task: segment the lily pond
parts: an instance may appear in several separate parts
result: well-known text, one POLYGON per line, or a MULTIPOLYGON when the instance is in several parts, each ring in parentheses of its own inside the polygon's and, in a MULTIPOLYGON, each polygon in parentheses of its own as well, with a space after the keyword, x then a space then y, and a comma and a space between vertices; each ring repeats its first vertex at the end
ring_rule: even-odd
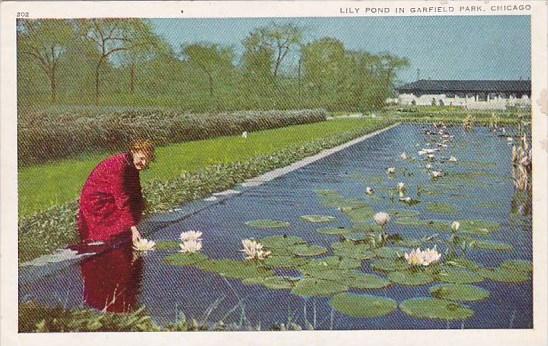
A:
POLYGON ((530 208, 521 192, 515 191, 512 176, 512 128, 503 135, 484 126, 467 131, 458 126, 435 128, 431 125, 404 124, 395 127, 276 179, 257 186, 236 186, 232 192, 189 204, 166 214, 153 216, 146 224, 145 236, 156 243, 153 251, 137 252, 124 245, 92 255, 27 264, 20 268, 19 303, 32 300, 45 305, 69 308, 86 307, 121 312, 144 306, 155 322, 164 326, 184 318, 206 323, 220 323, 269 329, 293 324, 312 329, 397 329, 532 328, 532 241, 530 208), (194 253, 180 253, 180 234, 190 230, 201 231, 201 249, 194 253), (245 259, 242 242, 246 238, 262 243, 263 259, 245 259), (412 257, 429 249, 430 259, 412 257))

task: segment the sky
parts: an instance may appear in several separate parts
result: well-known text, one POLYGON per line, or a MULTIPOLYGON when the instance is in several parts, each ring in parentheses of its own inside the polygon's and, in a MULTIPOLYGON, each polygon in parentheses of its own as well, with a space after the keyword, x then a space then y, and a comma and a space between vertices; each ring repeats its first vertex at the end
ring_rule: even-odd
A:
POLYGON ((386 52, 410 59, 410 67, 398 74, 399 82, 410 82, 416 80, 420 68, 420 79, 530 79, 531 68, 530 18, 526 16, 461 16, 441 17, 365 17, 343 18, 258 18, 232 19, 156 19, 152 20, 155 31, 163 37, 177 50, 182 44, 194 42, 210 42, 234 47, 240 54, 243 48, 241 42, 253 29, 273 22, 280 23, 290 22, 305 28, 305 43, 323 37, 333 37, 343 42, 346 48, 374 53, 386 52))

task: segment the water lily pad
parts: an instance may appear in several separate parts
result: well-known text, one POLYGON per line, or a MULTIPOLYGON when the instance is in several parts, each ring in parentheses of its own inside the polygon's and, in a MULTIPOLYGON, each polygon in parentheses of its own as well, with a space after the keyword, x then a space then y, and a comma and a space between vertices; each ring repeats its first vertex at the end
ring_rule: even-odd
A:
POLYGON ((371 318, 384 316, 389 314, 396 310, 397 306, 397 302, 393 299, 364 294, 344 293, 335 295, 331 300, 330 304, 334 309, 346 315, 354 317, 365 318, 371 318))
POLYGON ((273 274, 271 271, 261 267, 252 262, 246 262, 227 259, 221 260, 209 260, 196 263, 196 267, 209 272, 214 272, 228 278, 240 279, 271 276, 273 274))
POLYGON ((267 258, 263 262, 264 266, 271 268, 294 268, 302 266, 306 264, 307 260, 303 258, 299 257, 291 256, 272 256, 267 258))
POLYGON ((332 269, 326 269, 328 270, 320 269, 312 270, 305 271, 305 275, 318 279, 336 281, 341 283, 345 283, 344 279, 350 275, 350 270, 332 269))
POLYGON ((424 297, 422 298, 414 298, 403 301, 399 306, 402 311, 412 317, 423 319, 459 320, 464 320, 469 318, 474 315, 474 311, 463 305, 449 301, 435 298, 424 297))
POLYGON ((370 274, 357 271, 351 271, 350 273, 341 279, 343 283, 347 285, 351 288, 364 289, 378 289, 386 287, 390 285, 390 281, 380 276, 374 274, 370 274))
POLYGON ((375 255, 370 249, 369 245, 362 243, 358 244, 351 241, 344 241, 342 242, 338 242, 331 245, 334 251, 335 255, 339 256, 346 257, 363 260, 373 258, 375 255))
POLYGON ((530 277, 529 273, 522 271, 516 270, 512 270, 501 268, 484 268, 479 271, 479 274, 483 277, 489 279, 493 281, 509 283, 520 283, 528 281, 530 277))
POLYGON ((301 238, 296 236, 288 236, 285 235, 281 236, 271 236, 260 239, 260 243, 265 247, 269 249, 286 249, 294 245, 307 243, 301 238))
POLYGON ((458 268, 462 268, 474 271, 476 271, 480 269, 480 265, 479 265, 475 262, 469 259, 458 257, 460 258, 455 258, 448 260, 444 262, 445 265, 454 267, 458 268))
POLYGON ((354 208, 348 208, 340 210, 346 215, 346 216, 350 218, 352 222, 357 223, 365 223, 371 220, 374 214, 374 212, 372 208, 368 206, 362 206, 364 207, 354 208))
POLYGON ((179 244, 181 244, 177 241, 157 241, 155 247, 155 248, 157 251, 168 250, 179 250, 180 248, 179 244))
POLYGON ((266 277, 261 284, 268 288, 273 289, 290 289, 294 286, 293 285, 290 281, 287 280, 282 277, 277 276, 273 276, 269 277, 266 277))
POLYGON ((532 272, 533 268, 533 265, 531 261, 525 260, 516 259, 514 260, 507 260, 503 261, 500 265, 500 268, 512 271, 532 272))
POLYGON ((406 251, 410 251, 408 249, 400 247, 382 247, 374 250, 373 251, 377 257, 384 258, 388 258, 395 259, 403 256, 406 251))
POLYGON ((395 259, 384 258, 375 260, 371 264, 371 268, 376 271, 388 272, 397 271, 403 271, 410 268, 410 266, 404 260, 400 259, 395 259))
POLYGON ((362 241, 366 239, 368 239, 368 235, 362 232, 354 232, 344 235, 344 239, 348 240, 349 241, 362 241))
POLYGON ((419 239, 409 238, 404 238, 397 240, 396 243, 399 247, 414 248, 420 247, 422 245, 423 241, 419 239))
POLYGON ((317 245, 302 244, 300 245, 296 245, 291 247, 291 249, 292 253, 298 256, 315 256, 323 254, 327 252, 327 248, 317 245))
POLYGON ((326 228, 321 228, 317 229, 317 232, 321 234, 330 235, 336 235, 343 236, 350 233, 351 231, 352 230, 342 227, 324 227, 326 228))
POLYGON ((459 220, 460 225, 459 232, 463 232, 468 233, 480 235, 488 235, 497 230, 501 227, 499 223, 483 220, 459 220))
POLYGON ((178 266, 191 266, 196 264, 208 260, 207 256, 201 253, 178 253, 167 256, 163 260, 168 264, 178 266))
POLYGON ((301 218, 305 221, 313 223, 327 223, 335 221, 336 219, 335 217, 327 215, 302 215, 301 218))
POLYGON ((513 248, 511 244, 506 243, 498 241, 486 240, 475 240, 471 243, 471 247, 477 249, 487 250, 502 251, 511 251, 513 248))
POLYGON ((253 220, 245 222, 245 223, 248 227, 265 229, 276 228, 286 228, 290 226, 290 223, 285 221, 266 219, 261 219, 257 220, 253 220))
POLYGON ((457 208, 456 208, 452 205, 444 203, 428 203, 426 207, 426 210, 433 213, 442 214, 447 214, 449 215, 454 214, 457 212, 457 208))
POLYGON ((357 223, 359 224, 354 224, 352 227, 352 231, 355 232, 374 233, 382 232, 382 227, 376 224, 362 223, 357 223))
POLYGON ((345 285, 336 281, 324 280, 313 278, 306 278, 297 282, 291 291, 291 293, 297 295, 305 297, 324 297, 333 295, 337 293, 343 292, 348 290, 348 286, 345 285))
POLYGON ((421 214, 419 211, 410 209, 409 210, 405 209, 391 209, 386 212, 392 217, 397 218, 410 218, 417 217, 421 214))
POLYGON ((301 269, 305 272, 324 270, 343 269, 341 270, 349 269, 353 269, 361 267, 361 260, 345 257, 332 256, 328 256, 328 257, 313 259, 307 262, 301 269))
POLYGON ((477 301, 482 300, 488 298, 490 294, 489 291, 477 286, 472 285, 460 284, 440 284, 430 288, 430 293, 436 298, 457 301, 477 301))
POLYGON ((437 278, 439 281, 451 283, 464 284, 477 283, 483 281, 483 277, 476 272, 465 269, 446 267, 441 270, 437 275, 437 278))
POLYGON ((434 281, 434 277, 430 273, 421 271, 414 271, 408 270, 406 271, 393 271, 388 274, 388 279, 393 282, 399 284, 404 285, 415 286, 422 285, 430 283, 434 281))

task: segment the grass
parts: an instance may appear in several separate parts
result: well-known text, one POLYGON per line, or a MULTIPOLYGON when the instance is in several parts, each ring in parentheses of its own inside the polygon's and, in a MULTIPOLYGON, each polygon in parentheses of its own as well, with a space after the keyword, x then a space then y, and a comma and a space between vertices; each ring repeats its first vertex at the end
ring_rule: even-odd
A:
MULTIPOLYGON (((153 180, 167 180, 179 176, 183 171, 192 172, 210 165, 222 163, 229 163, 246 160, 258 156, 267 155, 293 145, 297 145, 323 138, 332 136, 350 130, 371 126, 376 121, 369 119, 346 119, 312 124, 291 126, 284 128, 254 132, 246 139, 239 136, 221 137, 207 140, 195 141, 165 146, 157 149, 157 159, 150 169, 142 174, 142 183, 153 180)), ((83 155, 78 158, 21 168, 18 175, 19 199, 19 216, 23 217, 72 200, 78 197, 81 188, 92 169, 102 160, 112 153, 104 152, 100 153, 83 155)))

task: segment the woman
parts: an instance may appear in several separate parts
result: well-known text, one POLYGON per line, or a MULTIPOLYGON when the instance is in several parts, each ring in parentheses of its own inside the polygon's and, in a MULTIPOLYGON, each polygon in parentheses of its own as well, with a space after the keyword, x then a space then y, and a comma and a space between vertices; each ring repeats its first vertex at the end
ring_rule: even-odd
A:
POLYGON ((154 144, 148 140, 138 140, 132 143, 128 152, 115 155, 101 162, 91 173, 83 187, 80 198, 80 207, 78 221, 79 232, 82 243, 102 242, 131 236, 133 242, 141 238, 137 226, 144 210, 144 202, 141 190, 139 174, 142 170, 146 169, 154 158, 154 144))

